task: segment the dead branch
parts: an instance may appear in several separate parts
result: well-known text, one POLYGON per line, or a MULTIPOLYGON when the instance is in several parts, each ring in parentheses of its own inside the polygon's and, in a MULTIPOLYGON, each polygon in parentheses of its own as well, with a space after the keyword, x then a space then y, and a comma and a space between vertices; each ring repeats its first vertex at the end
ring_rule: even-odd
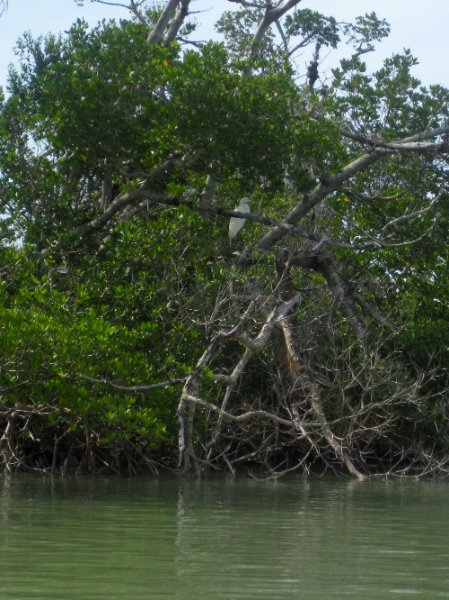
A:
POLYGON ((325 199, 329 193, 338 189, 342 183, 364 169, 373 164, 382 157, 386 153, 383 151, 376 151, 369 154, 366 154, 356 159, 349 164, 336 175, 326 177, 320 181, 316 187, 300 201, 278 226, 273 227, 270 231, 257 241, 253 248, 249 253, 256 252, 260 252, 264 253, 268 251, 286 235, 290 230, 292 225, 297 225, 311 210, 325 199))
POLYGON ((320 423, 322 431, 327 441, 337 456, 345 465, 350 473, 359 480, 366 480, 367 476, 360 472, 356 467, 351 459, 347 448, 343 445, 341 440, 334 435, 328 423, 323 410, 319 396, 317 386, 311 384, 310 389, 310 398, 311 404, 320 423))
POLYGON ((362 318, 355 305, 350 289, 334 263, 330 258, 320 254, 296 254, 290 260, 290 264, 317 271, 324 277, 333 293, 336 300, 341 307, 349 322, 360 339, 365 337, 367 330, 362 318))
POLYGON ((376 149, 355 159, 335 175, 327 175, 323 177, 316 187, 299 202, 296 206, 285 218, 281 224, 274 227, 257 242, 246 254, 246 261, 252 252, 267 252, 289 232, 291 225, 296 225, 316 206, 326 198, 328 194, 339 189, 342 184, 358 173, 364 170, 382 158, 390 154, 398 152, 412 152, 419 153, 440 150, 447 150, 448 144, 446 140, 435 142, 429 140, 449 133, 449 126, 422 132, 395 142, 381 142, 373 141, 372 146, 376 149))
POLYGON ((397 218, 393 219, 388 222, 383 226, 382 231, 388 229, 397 225, 413 219, 419 218, 424 215, 431 211, 436 204, 441 198, 444 192, 445 191, 441 190, 436 195, 429 203, 425 208, 410 212, 411 213, 406 213, 397 218))
MULTIPOLYGON (((230 331, 220 331, 214 336, 192 372, 187 378, 183 390, 178 408, 179 438, 179 466, 183 465, 185 469, 189 469, 191 465, 190 459, 194 460, 195 454, 193 449, 192 438, 194 411, 195 404, 191 399, 200 397, 200 379, 205 368, 218 353, 222 340, 233 336, 240 337, 240 331, 253 308, 252 302, 238 324, 230 331)), ((247 346, 229 377, 227 386, 220 410, 225 414, 228 401, 249 360, 254 353, 259 351, 268 343, 277 322, 284 316, 295 309, 299 302, 299 295, 290 300, 281 303, 273 309, 254 340, 246 339, 247 346)), ((215 431, 208 445, 209 451, 219 436, 222 420, 220 414, 215 431)))
POLYGON ((181 0, 174 17, 163 39, 162 45, 167 47, 175 40, 178 33, 180 29, 188 15, 188 9, 190 4, 190 0, 181 0))
POLYGON ((236 415, 226 411, 214 404, 195 396, 191 396, 187 394, 185 397, 188 401, 201 406, 207 410, 215 412, 221 417, 227 420, 239 423, 245 422, 256 417, 261 417, 268 420, 291 428, 293 425, 292 421, 280 417, 274 414, 264 410, 252 410, 236 415))
MULTIPOLYGON (((301 2, 301 0, 282 0, 274 7, 267 2, 264 14, 258 25, 256 32, 253 37, 248 58, 251 63, 259 57, 264 38, 270 26, 281 18, 281 17, 295 6, 301 2)), ((243 74, 244 77, 250 77, 252 74, 253 68, 251 64, 246 67, 246 68, 243 74)))
POLYGON ((447 135, 449 132, 449 126, 445 126, 419 133, 395 142, 387 142, 383 140, 374 139, 355 132, 340 128, 339 131, 342 136, 377 149, 380 148, 387 150, 398 152, 414 152, 448 150, 448 142, 444 138, 436 142, 429 142, 433 138, 447 135))
POLYGON ((151 391, 155 389, 177 386, 185 383, 186 378, 176 378, 152 384, 127 386, 115 383, 105 378, 101 379, 94 378, 83 374, 77 374, 77 378, 89 381, 96 384, 106 385, 112 388, 120 391, 141 393, 151 391))
POLYGON ((148 43, 153 44, 161 43, 163 40, 165 32, 171 20, 174 16, 182 0, 168 0, 168 1, 160 16, 160 17, 156 24, 153 28, 149 33, 147 39, 148 43))

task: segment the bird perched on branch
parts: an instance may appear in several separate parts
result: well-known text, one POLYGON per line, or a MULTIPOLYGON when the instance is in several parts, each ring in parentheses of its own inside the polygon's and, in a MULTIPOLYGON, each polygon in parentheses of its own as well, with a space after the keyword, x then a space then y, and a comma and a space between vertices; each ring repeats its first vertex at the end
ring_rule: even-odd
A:
MULTIPOLYGON (((229 237, 231 244, 239 232, 243 227, 246 221, 244 218, 232 217, 229 224, 229 237)), ((249 204, 250 200, 248 197, 243 197, 240 201, 238 206, 234 210, 238 212, 245 213, 251 213, 249 204)))

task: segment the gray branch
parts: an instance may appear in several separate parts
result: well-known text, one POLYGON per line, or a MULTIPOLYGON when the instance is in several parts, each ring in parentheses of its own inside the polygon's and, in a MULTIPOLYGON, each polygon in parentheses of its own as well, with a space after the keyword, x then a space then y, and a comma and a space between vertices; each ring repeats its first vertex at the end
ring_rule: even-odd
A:
POLYGON ((149 34, 147 38, 148 43, 154 44, 161 43, 163 40, 165 32, 171 20, 175 15, 177 9, 181 2, 181 0, 169 0, 158 21, 149 34))
POLYGON ((190 0, 181 0, 180 6, 179 6, 166 34, 163 39, 163 45, 168 46, 174 41, 184 21, 188 15, 188 11, 190 0))
MULTIPOLYGON (((258 25, 257 29, 252 41, 249 57, 250 62, 256 60, 259 56, 262 43, 270 26, 277 21, 292 8, 301 2, 301 0, 283 0, 274 7, 268 4, 264 14, 258 25)), ((252 73, 252 67, 248 66, 244 73, 244 77, 250 77, 252 73)))

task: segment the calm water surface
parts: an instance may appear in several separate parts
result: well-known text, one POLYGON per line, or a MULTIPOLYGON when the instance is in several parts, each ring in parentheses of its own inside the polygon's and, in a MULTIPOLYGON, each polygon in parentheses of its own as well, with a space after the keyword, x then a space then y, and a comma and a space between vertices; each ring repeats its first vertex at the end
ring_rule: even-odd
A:
POLYGON ((204 481, 144 478, 55 479, 21 475, 0 478, 0 600, 106 600, 177 599, 181 600, 316 599, 449 598, 449 482, 402 483, 302 480, 261 483, 248 479, 204 481))

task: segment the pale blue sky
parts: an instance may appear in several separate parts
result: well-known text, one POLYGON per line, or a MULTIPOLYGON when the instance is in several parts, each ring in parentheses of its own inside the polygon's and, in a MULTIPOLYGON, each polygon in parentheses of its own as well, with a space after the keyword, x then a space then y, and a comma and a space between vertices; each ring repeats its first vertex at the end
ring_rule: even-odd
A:
MULTIPOLYGON (((357 0, 303 0, 300 6, 310 8, 335 17, 339 20, 349 20, 360 14, 373 11, 390 22, 392 30, 390 38, 381 44, 377 53, 370 58, 369 63, 376 68, 382 58, 406 47, 410 48, 420 62, 415 71, 416 76, 426 84, 439 83, 449 87, 449 70, 448 66, 449 46, 449 0, 443 0, 357 0)), ((77 17, 84 17, 93 24, 102 18, 126 16, 125 10, 107 6, 87 3, 83 8, 77 6, 73 0, 9 0, 9 10, 0 18, 0 86, 5 84, 8 63, 14 61, 13 47, 18 37, 25 31, 29 30, 35 35, 66 30, 77 17)), ((213 24, 217 15, 226 8, 236 6, 225 0, 194 0, 193 5, 194 10, 206 10, 197 17, 205 24, 204 37, 213 35, 213 24)), ((329 70, 331 65, 331 56, 325 57, 322 70, 329 70)), ((301 56, 297 63, 301 66, 301 56)))

